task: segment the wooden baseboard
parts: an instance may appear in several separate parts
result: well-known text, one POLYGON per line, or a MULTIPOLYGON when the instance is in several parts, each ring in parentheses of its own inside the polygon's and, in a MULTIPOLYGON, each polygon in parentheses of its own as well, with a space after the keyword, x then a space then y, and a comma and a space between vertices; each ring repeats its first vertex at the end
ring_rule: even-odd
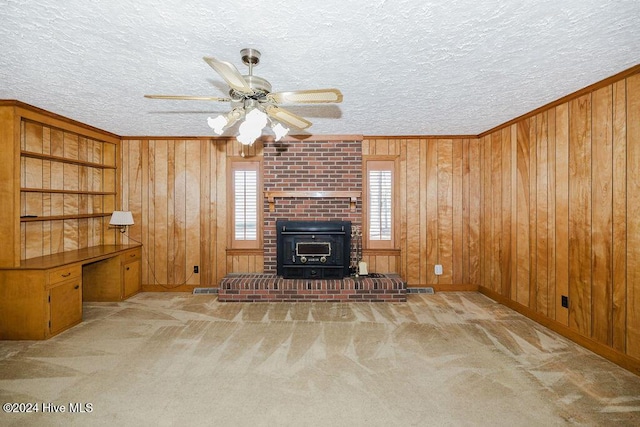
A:
POLYGON ((192 293, 194 288, 201 287, 200 285, 154 285, 142 284, 142 292, 187 292, 192 293))
POLYGON ((563 324, 549 318, 533 310, 495 292, 485 287, 479 286, 479 292, 499 303, 506 306, 557 333, 608 360, 635 374, 640 376, 640 360, 625 354, 608 346, 583 335, 563 324))

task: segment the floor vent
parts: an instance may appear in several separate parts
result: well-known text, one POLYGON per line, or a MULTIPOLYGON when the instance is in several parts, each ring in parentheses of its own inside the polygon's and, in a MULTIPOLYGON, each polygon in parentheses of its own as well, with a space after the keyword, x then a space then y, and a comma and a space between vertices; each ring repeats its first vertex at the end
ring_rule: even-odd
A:
POLYGON ((193 294, 217 294, 218 292, 218 288, 194 288, 193 290, 193 294))
POLYGON ((430 294, 434 294, 435 292, 433 288, 434 287, 417 288, 407 287, 407 294, 418 293, 430 294))

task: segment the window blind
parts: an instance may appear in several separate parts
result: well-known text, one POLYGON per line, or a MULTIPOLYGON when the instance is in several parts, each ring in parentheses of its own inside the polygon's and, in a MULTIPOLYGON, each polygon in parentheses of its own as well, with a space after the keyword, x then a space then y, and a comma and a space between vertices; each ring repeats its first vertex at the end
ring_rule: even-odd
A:
POLYGON ((392 171, 388 170, 369 170, 369 177, 368 187, 369 195, 369 240, 391 240, 392 234, 391 224, 392 222, 392 171))
POLYGON ((234 170, 234 232, 235 240, 257 240, 257 234, 258 202, 257 198, 258 192, 258 180, 257 171, 253 170, 234 170))

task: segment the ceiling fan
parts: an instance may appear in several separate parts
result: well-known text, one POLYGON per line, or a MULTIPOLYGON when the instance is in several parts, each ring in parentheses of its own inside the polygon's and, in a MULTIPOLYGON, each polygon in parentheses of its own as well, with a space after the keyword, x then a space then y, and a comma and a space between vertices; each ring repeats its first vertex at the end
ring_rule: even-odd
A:
POLYGON ((272 86, 266 79, 253 75, 253 67, 259 64, 261 54, 257 49, 245 48, 240 51, 243 64, 248 65, 249 71, 247 75, 242 75, 233 64, 210 57, 203 58, 225 81, 229 87, 229 97, 166 95, 145 95, 146 98, 159 99, 188 100, 205 100, 231 103, 231 111, 215 118, 208 117, 208 124, 218 136, 239 120, 246 119, 240 126, 237 138, 242 144, 251 145, 261 134, 263 129, 269 121, 278 141, 290 131, 284 125, 302 130, 306 129, 311 126, 311 122, 281 107, 280 104, 295 103, 311 104, 320 103, 341 103, 344 95, 336 88, 277 92, 271 92, 272 86))

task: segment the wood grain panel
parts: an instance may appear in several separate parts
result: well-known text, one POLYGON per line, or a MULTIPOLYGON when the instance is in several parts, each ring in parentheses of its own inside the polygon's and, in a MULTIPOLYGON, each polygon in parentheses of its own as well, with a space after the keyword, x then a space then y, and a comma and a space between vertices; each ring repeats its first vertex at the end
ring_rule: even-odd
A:
POLYGON ((43 153, 43 139, 44 141, 43 133, 44 133, 42 124, 34 122, 28 121, 22 121, 22 130, 23 134, 21 140, 21 149, 27 151, 39 153, 43 153))
POLYGON ((396 244, 400 251, 400 267, 398 271, 402 278, 406 278, 408 270, 407 259, 407 238, 408 234, 407 223, 407 200, 409 196, 408 194, 407 181, 407 141, 403 139, 404 140, 400 140, 400 151, 398 175, 399 199, 399 218, 400 224, 399 239, 396 244))
POLYGON ((438 279, 438 284, 453 284, 452 273, 453 275, 453 203, 453 157, 452 140, 448 139, 444 140, 437 140, 438 148, 438 171, 437 175, 438 179, 438 196, 437 200, 438 208, 438 264, 443 265, 443 273, 438 279))
POLYGON ((591 95, 585 95, 569 103, 569 230, 569 326, 587 336, 591 336, 591 184, 591 95))
POLYGON ((612 99, 613 116, 612 123, 613 154, 612 203, 613 220, 612 228, 613 256, 612 265, 613 269, 612 286, 612 344, 614 349, 622 352, 626 351, 626 332, 627 268, 627 187, 626 182, 627 178, 626 165, 627 160, 626 121, 626 84, 624 80, 613 84, 612 99))
POLYGON ((555 201, 555 229, 556 241, 555 248, 556 292, 555 303, 556 309, 555 320, 568 327, 569 317, 568 308, 562 306, 562 296, 569 296, 569 173, 569 112, 567 103, 556 107, 555 112, 555 175, 556 179, 555 190, 556 194, 555 201))
POLYGON ((510 274, 510 283, 509 298, 515 301, 517 298, 517 236, 518 231, 517 225, 518 179, 518 127, 516 123, 509 127, 510 133, 510 145, 511 149, 510 170, 511 195, 510 206, 510 236, 511 241, 510 248, 511 253, 510 274))
POLYGON ((166 161, 167 165, 166 176, 166 217, 167 237, 166 246, 167 272, 166 283, 173 284, 177 284, 181 283, 177 277, 180 273, 176 267, 176 256, 178 256, 179 249, 175 247, 181 243, 176 241, 175 236, 175 212, 176 188, 175 175, 176 171, 175 152, 175 147, 176 141, 167 140, 167 154, 166 161))
MULTIPOLYGON (((407 193, 407 200, 406 204, 407 208, 407 228, 409 232, 406 237, 407 241, 407 263, 409 268, 406 273, 406 279, 409 285, 420 285, 420 255, 421 237, 419 232, 420 228, 420 194, 416 194, 416 190, 420 189, 420 140, 407 140, 406 180, 407 188, 414 189, 407 193)), ((428 185, 428 192, 427 197, 437 199, 437 190, 431 194, 432 188, 428 185)), ((436 236, 437 230, 429 229, 428 233, 434 233, 436 236)), ((434 236, 429 236, 429 238, 434 238, 434 236)), ((427 221, 431 220, 430 216, 427 221)))
POLYGON ((491 188, 492 182, 491 178, 492 170, 492 154, 491 135, 481 138, 480 145, 481 169, 481 210, 482 220, 480 230, 480 284, 490 289, 492 288, 491 275, 492 247, 492 240, 491 236, 492 224, 492 203, 491 188))
MULTIPOLYGON (((199 141, 187 141, 185 144, 185 153, 183 173, 183 178, 178 175, 180 183, 184 182, 185 198, 182 204, 184 219, 184 229, 180 236, 185 239, 184 261, 185 274, 188 278, 194 265, 202 266, 201 257, 201 247, 200 243, 201 235, 200 222, 201 224, 200 198, 201 194, 200 187, 200 177, 202 172, 200 166, 200 162, 193 161, 199 158, 202 145, 208 145, 199 141)), ((200 284, 199 277, 192 275, 187 284, 200 284)))
POLYGON ((489 245, 490 253, 488 258, 490 263, 489 270, 490 283, 488 287, 496 292, 500 291, 502 284, 502 247, 503 243, 502 238, 503 233, 502 214, 502 186, 503 182, 502 177, 502 132, 496 132, 489 137, 489 141, 491 145, 491 153, 489 166, 491 173, 490 189, 488 192, 491 199, 490 232, 491 245, 489 245))
POLYGON ((530 256, 529 263, 529 306, 535 310, 537 306, 537 212, 537 178, 536 174, 537 168, 537 131, 536 133, 537 115, 530 118, 529 137, 529 209, 529 252, 530 256))
POLYGON ((63 138, 63 151, 62 156, 69 159, 79 159, 78 154, 79 140, 78 142, 79 137, 77 134, 65 132, 63 138))
MULTIPOLYGON (((428 178, 427 171, 429 141, 423 140, 419 140, 419 152, 408 154, 419 156, 420 162, 420 175, 419 177, 420 187, 418 191, 420 201, 419 210, 419 235, 421 236, 420 243, 420 260, 427 260, 427 262, 421 262, 418 268, 420 272, 419 277, 419 283, 428 283, 435 282, 436 279, 430 276, 428 269, 430 257, 433 256, 433 241, 430 237, 427 218, 428 218, 429 200, 428 178)), ((380 271, 378 270, 370 270, 373 271, 380 271)))
MULTIPOLYGON (((426 263, 423 268, 425 276, 422 283, 429 285, 433 285, 438 283, 439 279, 434 273, 435 265, 440 263, 439 243, 440 235, 438 213, 439 193, 438 188, 439 146, 436 140, 424 140, 424 144, 426 149, 426 161, 424 174, 426 175, 426 186, 422 185, 426 190, 426 214, 424 218, 426 221, 426 258, 426 263)), ((411 193, 412 184, 407 181, 407 194, 411 193)), ((407 234, 411 235, 411 229, 409 229, 407 234)), ((413 153, 407 153, 409 157, 413 153)))
POLYGON ((512 252, 512 248, 513 230, 511 229, 512 219, 512 175, 511 171, 512 167, 512 155, 511 128, 504 128, 501 132, 501 166, 500 164, 501 196, 500 206, 501 214, 501 246, 499 255, 500 269, 501 273, 500 277, 501 281, 497 291, 506 296, 511 296, 511 284, 514 271, 512 252))
MULTIPOLYGON (((172 283, 179 284, 186 284, 188 277, 192 274, 194 264, 190 264, 188 269, 186 256, 187 250, 187 246, 191 243, 187 238, 187 230, 189 230, 186 217, 187 213, 187 198, 188 194, 186 173, 187 167, 187 158, 186 151, 187 145, 193 143, 193 141, 178 140, 174 142, 174 170, 172 178, 174 184, 173 215, 173 228, 172 233, 174 257, 175 261, 172 283)), ((195 144, 201 144, 197 140, 195 144)))
POLYGON ((517 187, 516 228, 517 232, 516 243, 516 291, 515 300, 521 304, 528 306, 529 302, 530 270, 531 264, 530 243, 530 140, 529 128, 530 126, 530 119, 517 123, 517 187))
POLYGON ((215 144, 212 150, 212 167, 215 162, 215 172, 212 171, 212 176, 215 176, 215 186, 212 185, 212 200, 215 201, 212 207, 212 212, 215 216, 216 222, 211 231, 215 233, 211 240, 215 245, 215 274, 214 279, 216 284, 223 278, 227 271, 226 270, 225 262, 227 238, 227 197, 226 192, 227 186, 226 182, 227 172, 227 160, 224 154, 224 145, 220 144, 215 144))
POLYGON ((452 176, 451 199, 452 222, 451 239, 451 256, 452 284, 459 284, 466 283, 463 278, 463 273, 465 261, 463 253, 464 229, 463 216, 464 202, 463 193, 464 189, 463 186, 464 172, 463 165, 464 147, 467 141, 465 140, 452 141, 452 176))
POLYGON ((611 313, 612 307, 613 247, 613 238, 612 234, 613 220, 613 205, 612 184, 613 180, 612 91, 612 86, 606 86, 592 94, 592 142, 591 146, 592 168, 591 174, 592 178, 591 193, 592 200, 591 227, 591 257, 592 275, 591 279, 592 305, 592 336, 595 340, 608 345, 612 345, 612 320, 611 313))
POLYGON ((627 182, 627 206, 628 212, 636 213, 627 217, 627 328, 626 338, 627 354, 633 357, 640 358, 640 215, 637 214, 640 210, 640 75, 636 75, 627 79, 627 182))
MULTIPOLYGON (((152 231, 152 214, 149 203, 150 195, 152 188, 152 175, 150 175, 153 165, 149 150, 149 140, 142 140, 140 149, 141 163, 141 208, 140 212, 141 224, 141 236, 140 240, 146 253, 146 257, 143 262, 141 276, 141 281, 143 285, 155 285, 156 282, 151 273, 151 262, 153 258, 154 249, 152 245, 153 234, 152 231)), ((131 181, 122 184, 124 185, 131 185, 131 181)), ((123 201, 124 206, 127 202, 123 201)), ((132 204, 128 204, 132 208, 132 204)), ((135 217, 135 213, 131 212, 135 217)))
POLYGON ((470 225, 471 221, 470 208, 470 184, 471 168, 469 156, 469 139, 464 139, 461 145, 462 149, 462 178, 461 182, 462 200, 462 236, 461 247, 462 254, 461 262, 462 278, 461 283, 470 283, 470 225))
POLYGON ((469 163, 469 238, 469 283, 475 285, 481 285, 480 274, 480 238, 481 216, 481 186, 480 139, 471 139, 469 145, 468 157, 469 163))
POLYGON ((547 214, 547 223, 548 231, 547 235, 548 241, 547 265, 548 269, 548 297, 547 302, 548 310, 546 315, 551 318, 555 318, 557 297, 556 294, 556 247, 555 220, 556 182, 555 168, 556 160, 555 142, 556 116, 555 108, 552 108, 548 111, 547 120, 548 125, 546 134, 547 140, 547 201, 548 205, 547 214))
POLYGON ((375 149, 375 154, 378 155, 388 155, 389 153, 389 143, 388 139, 378 139, 376 140, 375 149))
POLYGON ((210 160, 212 143, 208 141, 199 145, 200 174, 192 178, 197 181, 192 185, 198 185, 199 189, 200 202, 198 215, 199 227, 199 255, 200 275, 198 278, 199 283, 204 284, 210 284, 217 283, 213 277, 214 265, 212 247, 210 240, 212 225, 207 219, 211 217, 211 165, 210 160))
POLYGON ((371 151, 370 147, 371 145, 371 141, 367 139, 363 139, 362 144, 362 155, 364 156, 371 155, 371 151))
POLYGON ((547 112, 542 112, 536 116, 536 126, 535 130, 536 134, 536 200, 535 204, 536 210, 536 234, 535 238, 536 244, 536 280, 535 285, 536 293, 536 307, 537 311, 545 315, 549 315, 549 307, 552 301, 549 291, 549 262, 548 258, 549 236, 549 226, 548 221, 549 203, 548 198, 549 194, 548 177, 548 138, 547 134, 548 128, 547 112))

